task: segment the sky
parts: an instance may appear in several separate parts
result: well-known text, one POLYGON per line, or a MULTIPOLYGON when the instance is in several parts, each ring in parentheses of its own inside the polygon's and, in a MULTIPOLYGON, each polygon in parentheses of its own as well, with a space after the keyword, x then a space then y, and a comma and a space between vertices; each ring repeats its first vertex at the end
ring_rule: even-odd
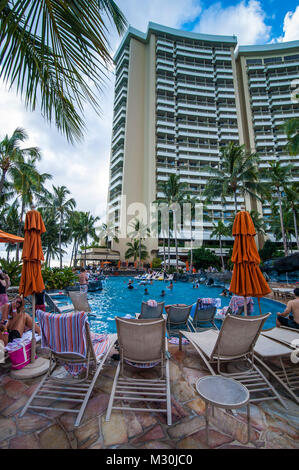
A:
MULTIPOLYGON (((109 167, 113 112, 114 74, 110 73, 100 101, 103 116, 99 117, 88 105, 84 111, 87 129, 83 143, 73 145, 69 144, 64 136, 58 133, 54 126, 47 123, 41 116, 38 109, 33 112, 27 111, 20 97, 0 82, 0 140, 7 134, 11 135, 16 127, 23 127, 29 136, 26 146, 37 146, 41 149, 43 157, 38 166, 41 172, 51 173, 54 177, 47 187, 66 185, 77 202, 77 210, 88 211, 101 218, 101 222, 105 222, 109 177, 109 167)), ((145 32, 149 21, 184 30, 210 34, 236 35, 239 44, 248 45, 272 43, 299 40, 299 3, 292 0, 268 0, 264 1, 252 0, 235 1, 231 0, 216 1, 192 0, 116 0, 131 26, 145 32)), ((114 30, 110 27, 110 42, 112 54, 116 51, 121 40, 114 30)))

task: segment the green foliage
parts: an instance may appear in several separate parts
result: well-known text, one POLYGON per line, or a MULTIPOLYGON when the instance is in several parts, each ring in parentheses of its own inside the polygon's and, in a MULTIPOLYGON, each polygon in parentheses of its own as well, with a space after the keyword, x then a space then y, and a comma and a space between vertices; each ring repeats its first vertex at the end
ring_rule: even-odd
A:
POLYGON ((22 269, 22 263, 20 263, 16 261, 8 261, 4 259, 0 259, 0 263, 2 270, 6 271, 9 277, 11 282, 11 286, 19 286, 21 273, 22 269))
POLYGON ((67 267, 60 269, 61 268, 56 268, 42 267, 42 274, 46 289, 46 290, 55 289, 61 289, 74 285, 77 279, 77 275, 73 273, 71 268, 67 267))
POLYGON ((279 249, 277 243, 273 242, 269 240, 266 240, 264 246, 260 251, 259 249, 259 254, 262 261, 265 261, 270 259, 282 257, 284 256, 284 252, 280 250, 279 249))
POLYGON ((162 267, 161 266, 162 260, 159 258, 153 258, 152 264, 152 268, 154 269, 158 269, 162 267))
MULTIPOLYGON (((215 253, 210 250, 203 247, 199 247, 201 248, 194 249, 193 252, 193 264, 196 268, 197 269, 201 268, 204 269, 208 268, 210 266, 218 268, 221 266, 221 261, 219 257, 214 254, 215 253)), ((189 252, 188 257, 190 263, 191 257, 191 252, 189 252)))

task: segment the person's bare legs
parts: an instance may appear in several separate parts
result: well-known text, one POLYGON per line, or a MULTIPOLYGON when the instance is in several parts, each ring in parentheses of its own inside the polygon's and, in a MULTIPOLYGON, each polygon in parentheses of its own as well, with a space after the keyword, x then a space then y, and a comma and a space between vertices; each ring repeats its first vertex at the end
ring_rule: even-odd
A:
MULTIPOLYGON (((33 323, 32 318, 30 315, 26 314, 25 313, 26 317, 25 326, 25 331, 31 330, 32 328, 33 323)), ((35 331, 39 336, 41 332, 41 331, 39 326, 35 321, 35 331)))
MULTIPOLYGON (((33 325, 32 319, 27 313, 23 312, 14 316, 9 322, 8 327, 11 330, 17 330, 20 334, 20 336, 22 336, 26 327, 26 331, 30 329, 32 329, 32 323, 33 325)), ((35 322, 35 330, 37 334, 40 334, 40 328, 35 322)))
POLYGON ((276 325, 277 327, 281 327, 281 323, 279 321, 277 317, 276 320, 276 325))

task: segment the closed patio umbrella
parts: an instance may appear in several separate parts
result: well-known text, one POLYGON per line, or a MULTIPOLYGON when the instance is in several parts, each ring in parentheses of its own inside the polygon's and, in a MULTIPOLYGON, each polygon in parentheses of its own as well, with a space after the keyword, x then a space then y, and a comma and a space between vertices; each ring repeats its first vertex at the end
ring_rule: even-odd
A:
POLYGON ((260 298, 271 292, 271 291, 259 267, 260 259, 255 242, 254 237, 256 233, 254 225, 250 215, 247 211, 241 211, 236 216, 234 221, 232 233, 235 238, 231 260, 234 264, 232 278, 229 290, 236 295, 244 297, 244 312, 247 316, 247 304, 246 297, 258 297, 260 311, 260 298))
MULTIPOLYGON (((43 291, 45 288, 41 272, 41 262, 44 258, 41 241, 41 234, 46 231, 45 226, 40 213, 35 210, 27 211, 24 230, 25 232, 22 256, 23 264, 19 290, 19 294, 25 297, 32 294, 32 321, 33 319, 32 334, 31 361, 31 365, 33 365, 35 361, 36 340, 35 339, 35 294, 43 291)), ((21 372, 28 367, 30 367, 30 365, 16 372, 21 372)), ((33 376, 40 375, 36 370, 33 376)), ((43 367, 44 370, 41 373, 45 372, 47 367, 43 367)))

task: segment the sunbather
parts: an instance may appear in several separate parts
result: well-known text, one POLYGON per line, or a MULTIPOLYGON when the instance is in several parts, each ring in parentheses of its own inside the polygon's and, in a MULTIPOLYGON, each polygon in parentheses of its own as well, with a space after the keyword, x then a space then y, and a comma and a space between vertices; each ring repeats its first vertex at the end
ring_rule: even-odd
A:
POLYGON ((295 298, 294 300, 290 300, 287 304, 287 306, 284 312, 277 315, 276 324, 277 327, 286 326, 292 328, 299 329, 299 288, 295 288, 294 291, 295 298))
MULTIPOLYGON (((11 342, 16 338, 21 338, 24 332, 25 332, 32 328, 32 318, 25 312, 24 307, 24 301, 19 295, 13 300, 15 301, 3 305, 1 309, 2 317, 0 324, 0 339, 3 340, 4 344, 11 342)), ((36 323, 35 329, 38 334, 40 334, 40 328, 36 323)))

